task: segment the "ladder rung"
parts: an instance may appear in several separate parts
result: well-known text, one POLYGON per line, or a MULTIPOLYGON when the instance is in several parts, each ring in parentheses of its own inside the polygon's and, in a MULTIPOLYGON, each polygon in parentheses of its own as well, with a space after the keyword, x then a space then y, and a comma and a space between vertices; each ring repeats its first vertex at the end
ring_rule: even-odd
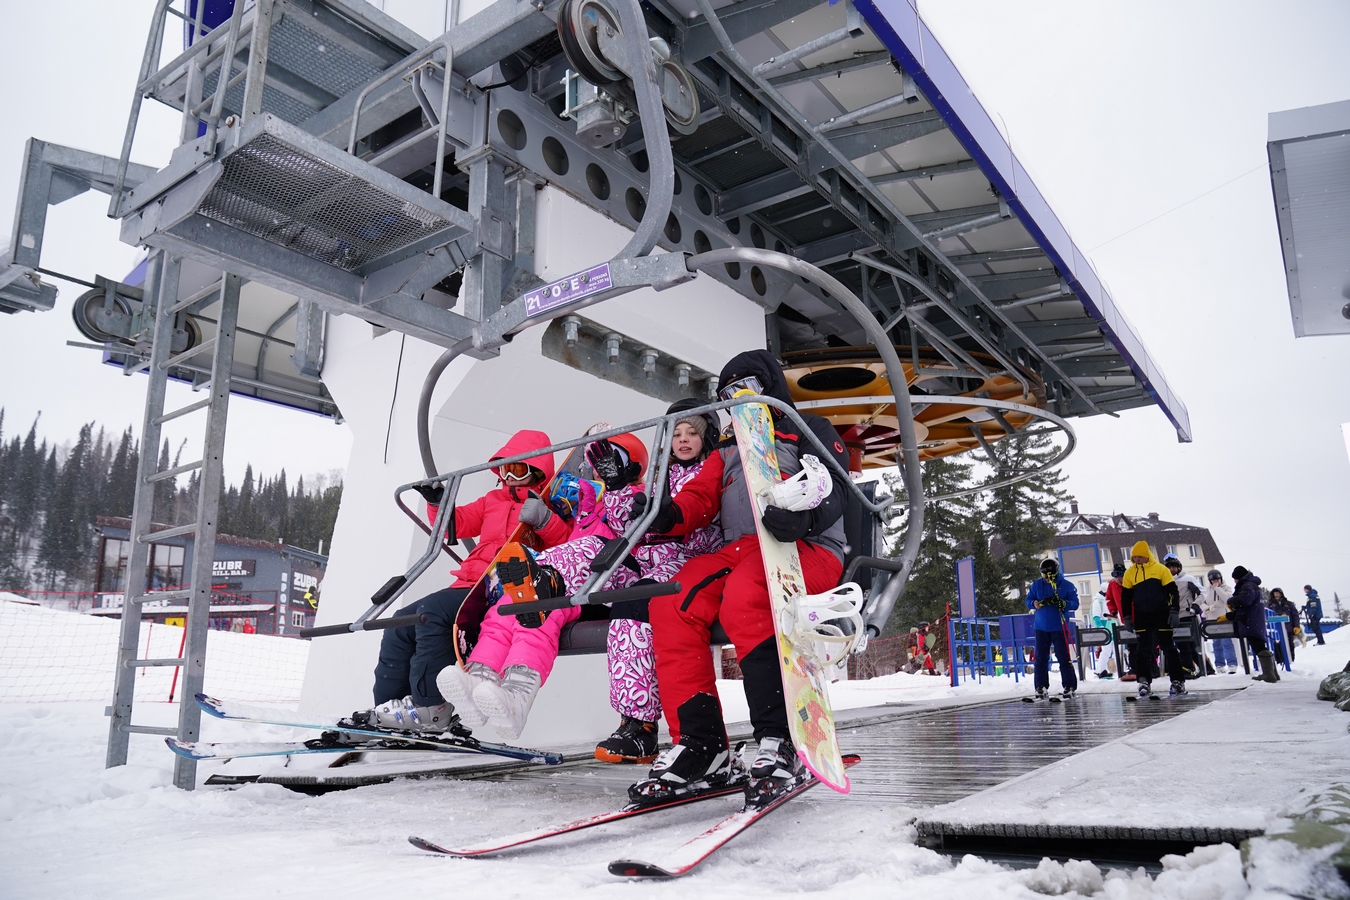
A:
POLYGON ((119 730, 124 733, 131 734, 148 734, 170 736, 178 736, 178 728, 158 726, 145 726, 130 724, 124 724, 119 726, 119 730))
POLYGON ((143 544, 153 543, 156 540, 166 540, 175 537, 195 533, 197 527, 195 523, 190 524, 154 532, 148 535, 137 535, 137 542, 143 544))
POLYGON ((159 658, 157 659, 135 659, 127 661, 124 665, 128 668, 153 667, 182 666, 185 661, 181 658, 159 658))
POLYGON ((159 364, 159 370, 165 371, 174 366, 214 348, 218 339, 213 337, 175 356, 172 356, 159 364))
POLYGON ((199 460, 186 464, 182 465, 157 473, 146 478, 146 483, 150 484, 174 478, 182 474, 201 468, 205 460, 199 460))
POLYGON ((199 302, 214 294, 218 294, 221 288, 221 282, 219 280, 190 296, 174 304, 168 311, 168 315, 174 315, 180 311, 194 305, 199 302))
POLYGON ((207 406, 211 403, 211 398, 209 397, 164 414, 153 420, 155 424, 160 425, 177 418, 191 413, 207 406))
POLYGON ((133 598, 131 602, 135 604, 141 604, 152 601, 159 600, 186 599, 190 597, 193 592, 191 588, 185 589, 158 592, 139 595, 133 598))

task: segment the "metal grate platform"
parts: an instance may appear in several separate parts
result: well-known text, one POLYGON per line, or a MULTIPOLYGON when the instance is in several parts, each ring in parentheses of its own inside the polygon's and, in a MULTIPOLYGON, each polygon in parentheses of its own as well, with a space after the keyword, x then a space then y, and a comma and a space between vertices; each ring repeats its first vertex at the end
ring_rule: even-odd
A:
POLYGON ((265 126, 222 158, 223 173, 200 206, 198 214, 349 272, 439 234, 456 224, 452 207, 344 153, 342 161, 322 158, 341 151, 318 154, 315 140, 287 140, 275 118, 266 115, 257 120, 265 126))

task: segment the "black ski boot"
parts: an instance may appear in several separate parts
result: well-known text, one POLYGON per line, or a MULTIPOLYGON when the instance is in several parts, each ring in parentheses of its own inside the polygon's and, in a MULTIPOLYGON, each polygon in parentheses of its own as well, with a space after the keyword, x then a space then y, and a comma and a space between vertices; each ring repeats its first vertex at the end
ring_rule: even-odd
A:
POLYGON ((761 809, 794 788, 806 782, 812 777, 789 740, 772 737, 766 737, 760 740, 759 749, 750 769, 750 779, 746 786, 746 809, 761 809))
POLYGON ((657 759, 657 725, 653 722, 648 722, 624 715, 620 725, 610 737, 598 744, 595 750, 595 758, 604 762, 650 764, 657 759))
POLYGON ((682 738, 680 742, 663 752, 651 767, 647 778, 630 786, 628 791, 631 802, 641 805, 658 805, 678 798, 745 782, 748 776, 740 757, 724 746, 707 746, 682 738))

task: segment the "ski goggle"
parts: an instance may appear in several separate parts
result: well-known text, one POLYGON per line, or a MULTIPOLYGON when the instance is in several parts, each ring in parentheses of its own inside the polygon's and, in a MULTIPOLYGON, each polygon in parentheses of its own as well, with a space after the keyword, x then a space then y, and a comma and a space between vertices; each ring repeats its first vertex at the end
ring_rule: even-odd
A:
POLYGON ((719 389, 718 395, 721 400, 732 400, 738 392, 747 390, 755 394, 763 394, 763 386, 758 377, 751 375, 731 382, 719 389))
POLYGON ((496 470, 500 479, 504 482, 512 484, 522 484, 532 479, 535 470, 526 463, 522 462, 500 464, 496 470))

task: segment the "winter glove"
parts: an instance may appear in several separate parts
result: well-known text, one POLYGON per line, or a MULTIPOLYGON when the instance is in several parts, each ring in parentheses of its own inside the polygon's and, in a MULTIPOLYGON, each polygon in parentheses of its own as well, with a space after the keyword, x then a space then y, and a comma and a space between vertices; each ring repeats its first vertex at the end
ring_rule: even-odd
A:
POLYGON ((1134 633, 1135 629, 1132 618, 1126 617, 1122 619, 1122 625, 1124 630, 1134 633))
POLYGON ((421 483, 414 486, 414 490, 418 492, 429 505, 439 506, 444 497, 444 489, 441 483, 421 483))
POLYGON ((1067 600, 1057 597, 1050 602, 1062 613, 1067 609, 1067 600))
POLYGON ((524 502, 518 516, 518 521, 537 530, 543 528, 549 521, 553 515, 547 504, 540 499, 532 497, 524 502))
POLYGON ((683 518, 681 510, 674 502, 668 495, 662 498, 660 507, 649 529, 649 533, 664 534, 669 532, 683 522, 683 518))
POLYGON ((607 440, 599 440, 589 445, 586 450, 586 458, 599 478, 603 481, 607 490, 614 491, 621 489, 636 480, 641 471, 641 465, 629 460, 618 446, 607 440))
POLYGON ((806 537, 810 524, 809 511, 790 511, 771 505, 766 508, 761 520, 763 525, 775 539, 783 543, 793 543, 806 537))

